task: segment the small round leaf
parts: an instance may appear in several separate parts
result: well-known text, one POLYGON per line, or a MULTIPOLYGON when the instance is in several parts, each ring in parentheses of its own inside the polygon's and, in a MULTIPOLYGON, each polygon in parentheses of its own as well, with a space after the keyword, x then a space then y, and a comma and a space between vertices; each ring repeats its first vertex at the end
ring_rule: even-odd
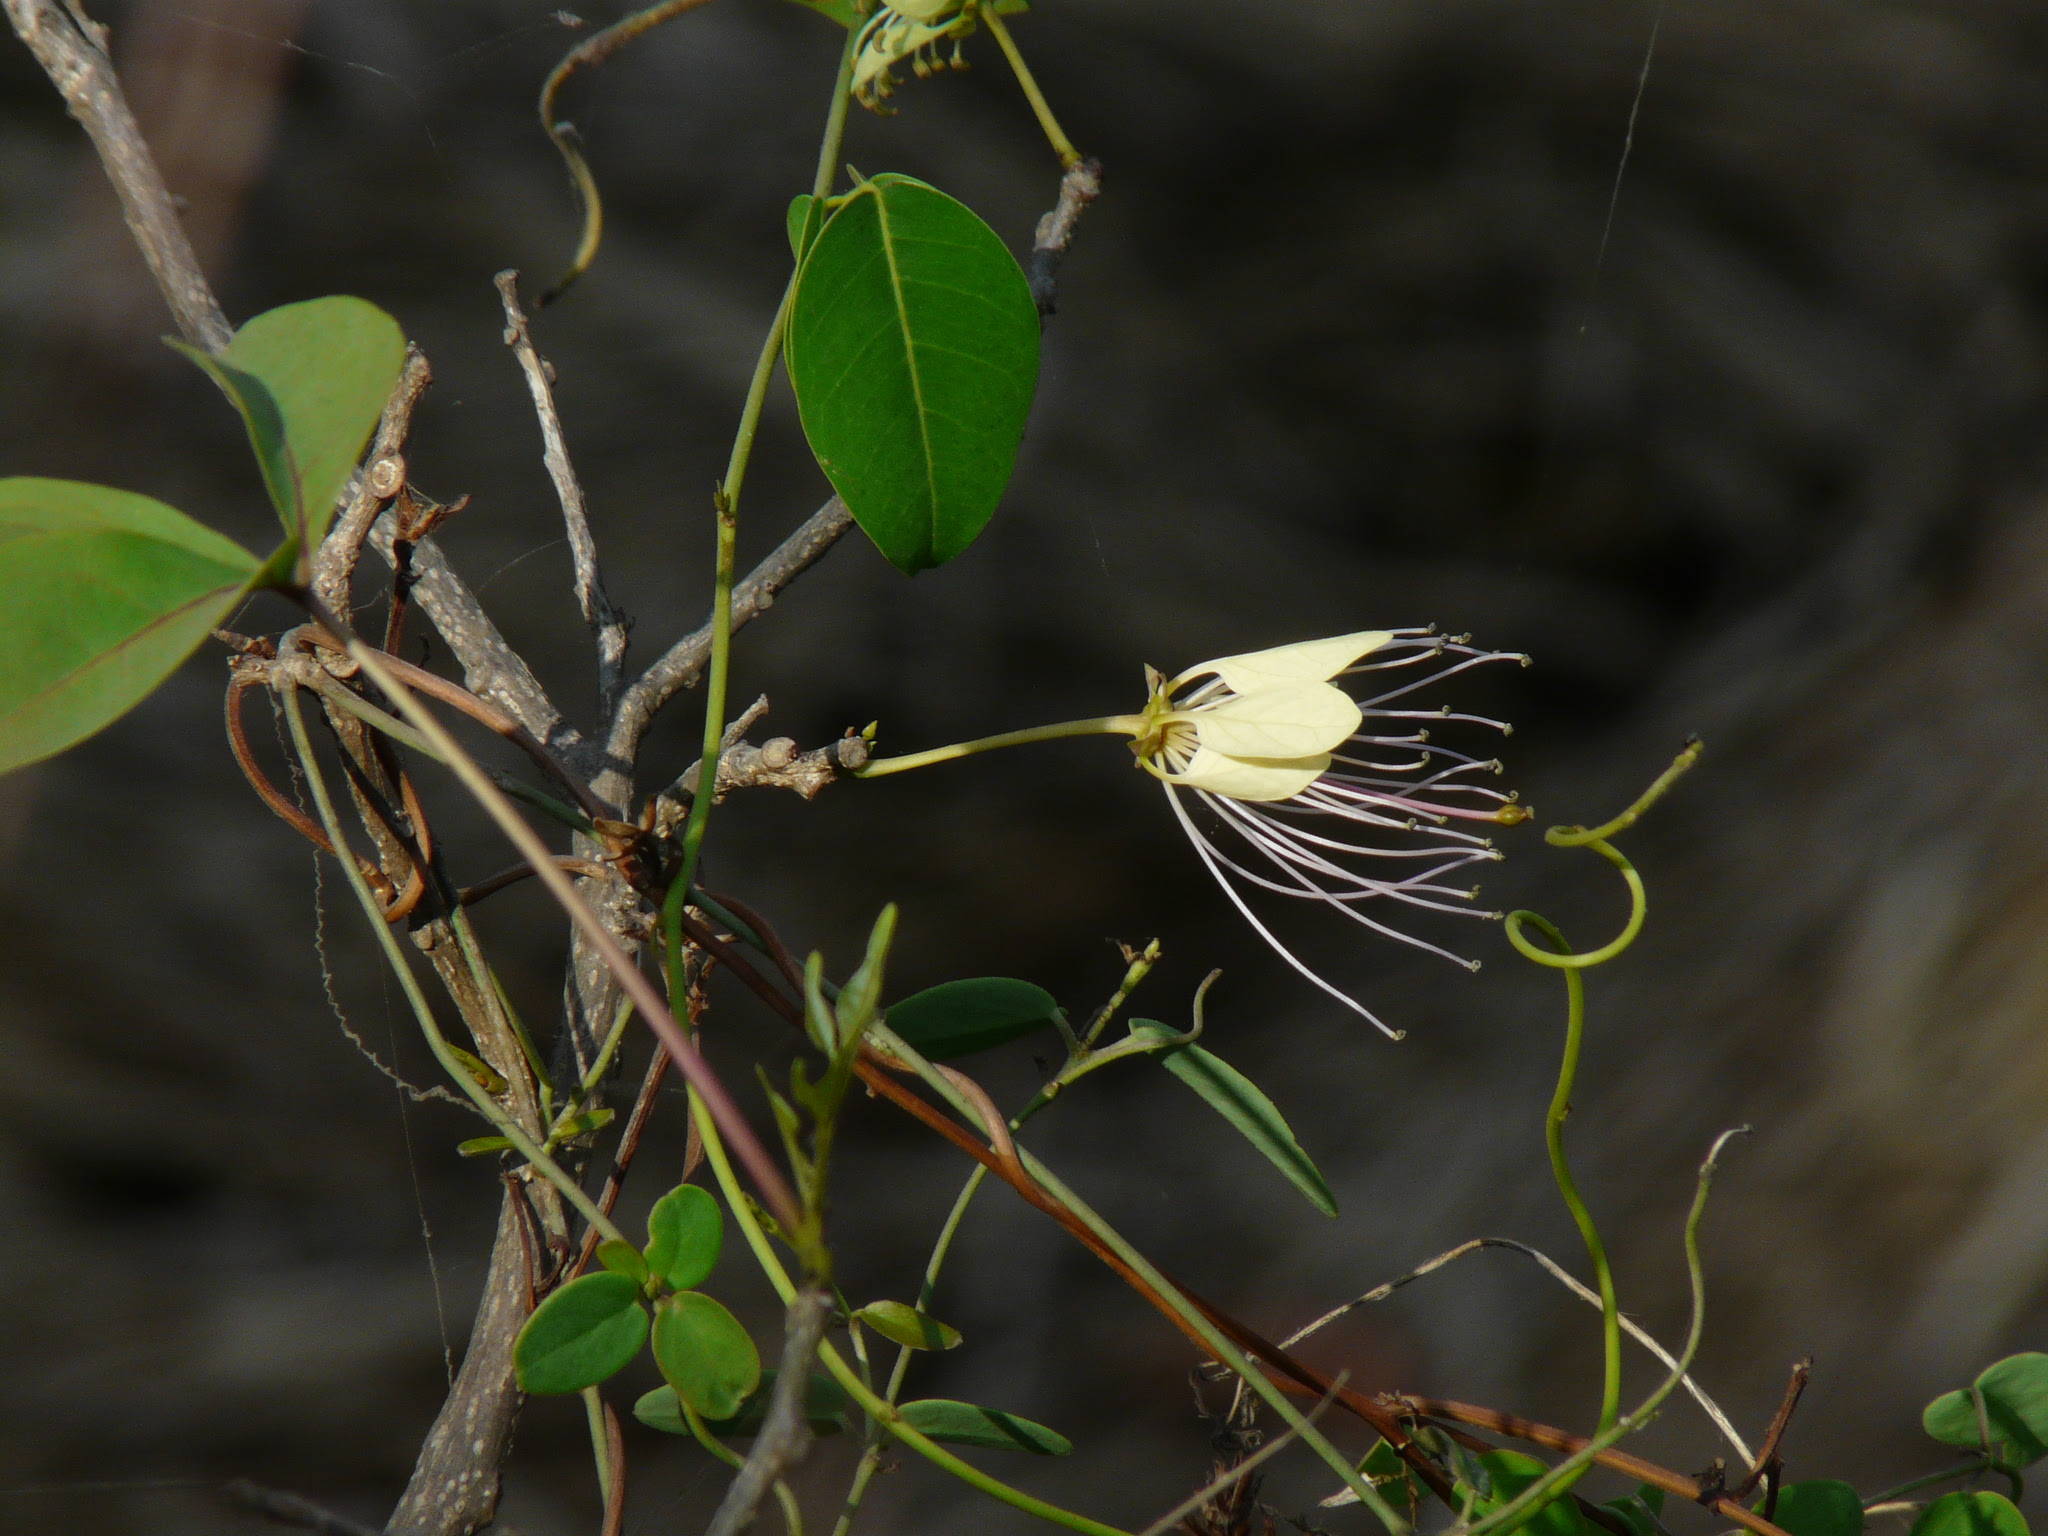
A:
POLYGON ((1864 1526, 1862 1500, 1853 1485, 1838 1480, 1810 1480, 1786 1485, 1780 1491, 1771 1521, 1793 1536, 1860 1536, 1864 1526))
POLYGON ((2022 1513, 2003 1495, 1987 1491, 1957 1491, 1937 1499, 1924 1510, 1912 1528, 1910 1536, 2029 1536, 2029 1527, 2022 1513))
POLYGON ((648 1222, 649 1242, 644 1253, 652 1274, 674 1291, 692 1290, 710 1276, 723 1243, 723 1215, 716 1198, 700 1186, 683 1184, 660 1198, 650 1212, 648 1222))
POLYGON ((1974 1385, 1983 1398, 1984 1416, 1982 1426, 1969 1389, 1949 1393, 1929 1404, 1922 1417, 1926 1433, 1944 1444, 1971 1449, 1980 1448, 1984 1428, 1989 1430, 1991 1455, 2003 1465, 2019 1470, 2048 1454, 2048 1354, 2029 1352, 2006 1357, 1981 1372, 1974 1385))
POLYGON ((709 1421, 734 1417, 762 1379, 759 1355, 744 1327, 722 1304, 702 1292, 685 1291, 663 1297, 657 1304, 653 1332, 653 1353, 659 1369, 681 1399, 709 1421))
POLYGON ((550 1295, 527 1321, 516 1341, 514 1359, 519 1384, 528 1393, 539 1395, 572 1393, 605 1381, 629 1364, 646 1342, 650 1323, 640 1303, 640 1288, 631 1277, 607 1271, 583 1275, 550 1295))

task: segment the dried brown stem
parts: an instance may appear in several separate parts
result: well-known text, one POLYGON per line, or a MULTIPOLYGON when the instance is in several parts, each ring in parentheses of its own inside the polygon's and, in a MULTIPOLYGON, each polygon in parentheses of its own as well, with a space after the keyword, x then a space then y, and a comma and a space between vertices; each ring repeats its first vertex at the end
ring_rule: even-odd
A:
POLYGON ((1728 1490, 1729 1496, 1736 1499, 1746 1499, 1767 1476, 1773 1483, 1773 1496, 1778 1474, 1782 1467, 1779 1448, 1811 1374, 1813 1361, 1809 1356, 1794 1364, 1780 1405, 1769 1426, 1765 1437, 1746 1476, 1734 1487, 1728 1490))
MULTIPOLYGON (((1584 1450, 1591 1443, 1586 1437, 1498 1410, 1460 1402, 1400 1393, 1385 1399, 1411 1414, 1465 1424, 1526 1441, 1569 1455, 1584 1450)), ((1696 1503, 1760 1536, 1787 1536, 1780 1528, 1725 1493, 1708 1493, 1697 1480, 1631 1454, 1609 1448, 1594 1455, 1595 1463, 1696 1503)))
POLYGON ((556 491, 572 555, 576 599, 596 643, 600 713, 608 719, 616 708, 628 640, 629 620, 611 601, 603 584, 595 541, 589 525, 586 498, 572 467, 552 391, 553 369, 536 352, 517 293, 518 271, 506 269, 493 279, 501 299, 506 320, 505 341, 512 349, 526 379, 542 435, 544 464, 556 491))
MULTIPOLYGON (((652 1054, 633 1108, 613 1156, 613 1164, 597 1203, 607 1216, 613 1210, 638 1149, 670 1062, 667 1052, 656 1050, 652 1054)), ((603 1235, 599 1228, 591 1226, 585 1234, 580 1252, 567 1277, 575 1278, 587 1268, 603 1235)))
POLYGON ((125 221, 184 339, 212 354, 226 349, 234 332, 213 295, 167 187, 130 110, 106 49, 106 30, 52 0, 4 0, 9 20, 58 90, 71 114, 87 132, 119 199, 125 221))

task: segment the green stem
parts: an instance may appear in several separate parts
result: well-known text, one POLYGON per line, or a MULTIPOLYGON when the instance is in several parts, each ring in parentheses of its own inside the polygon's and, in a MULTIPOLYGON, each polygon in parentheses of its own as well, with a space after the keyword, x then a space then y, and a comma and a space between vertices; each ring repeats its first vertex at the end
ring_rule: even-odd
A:
MULTIPOLYGON (((609 1238, 623 1238, 623 1234, 581 1188, 474 1079, 455 1058, 373 892, 353 859, 341 858, 342 867, 417 1018, 430 1049, 448 1076, 527 1161, 544 1175, 582 1215, 609 1238)), ((306 729, 295 683, 287 677, 280 688, 290 731, 321 821, 337 849, 346 848, 345 836, 306 729)))
MULTIPOLYGON (((819 1343, 819 1361, 864 1410, 898 1439, 955 1477, 1013 1507, 1087 1536, 1129 1536, 1116 1528, 1063 1509, 1003 1483, 958 1458, 903 1421, 894 1406, 873 1393, 855 1369, 828 1340, 819 1343)), ((693 1088, 690 1092, 690 1107, 715 1177, 762 1270, 786 1307, 794 1300, 798 1289, 773 1249, 733 1171, 714 1121, 693 1088)))
POLYGON ((845 126, 851 101, 851 82, 857 55, 861 27, 849 27, 839 62, 825 130, 821 140, 819 158, 812 189, 813 199, 822 199, 829 195, 837 178, 845 126))
POLYGON ((852 775, 861 778, 880 777, 1001 748, 1069 737, 1102 734, 1140 735, 1145 728, 1143 716, 1119 715, 1077 720, 1003 733, 912 754, 873 760, 852 775))
MULTIPOLYGON (((1584 978, 1577 968, 1564 971, 1567 993, 1566 1038, 1555 1089, 1546 1118, 1546 1141, 1554 1179, 1582 1237, 1595 1272, 1601 1301, 1604 1363, 1602 1403, 1597 1432, 1605 1432, 1617 1421, 1621 1386, 1621 1349, 1618 1305, 1611 1270, 1597 1226, 1576 1187, 1565 1153, 1564 1128, 1573 1108, 1571 1102, 1583 1043, 1584 1021, 1584 978)), ((1569 946, 1558 929, 1538 914, 1522 914, 1550 940, 1556 955, 1570 955, 1569 946)))
POLYGON ((980 8, 980 19, 998 42, 1064 170, 1078 163, 1082 157, 1065 135, 1004 23, 991 3, 980 8))
MULTIPOLYGON (((1027 1174, 1172 1307, 1221 1364, 1244 1380, 1318 1455, 1380 1520, 1392 1536, 1409 1536, 1411 1527, 1333 1445, 1241 1351, 1143 1255, 1109 1225, 1019 1142, 1015 1149, 1027 1174)), ((882 1048, 912 1066, 922 1081, 969 1123, 980 1123, 974 1108, 945 1077, 883 1024, 871 1025, 871 1035, 882 1048)))
POLYGON ((601 1506, 609 1510, 612 1498, 612 1473, 609 1444, 605 1426, 602 1398, 598 1386, 583 1388, 581 1395, 584 1401, 596 1464, 601 1506))
MULTIPOLYGON (((937 1238, 927 1264, 916 1303, 917 1311, 927 1312, 935 1292, 937 1277, 966 1211, 987 1174, 987 1168, 977 1165, 962 1187, 937 1238)), ((846 1536, 870 1481, 878 1469, 885 1438, 878 1423, 872 1423, 868 1441, 858 1465, 832 1536, 846 1536)), ((900 1345, 884 1395, 887 1402, 897 1404, 913 1353, 912 1349, 900 1345)), ((1022 1119, 1011 1121, 1013 1128, 1022 1119)))
POLYGON ((1546 832, 1546 841, 1557 847, 1581 846, 1605 840, 1633 826, 1697 761, 1703 749, 1703 742, 1694 736, 1672 763, 1627 809, 1611 820, 1595 828, 1555 826, 1546 832))
POLYGON ((1602 964, 1618 956, 1634 942, 1644 923, 1647 905, 1646 892, 1640 876, 1625 856, 1603 839, 1593 838, 1571 846, 1585 846, 1600 854, 1619 870, 1630 892, 1631 912, 1622 932, 1612 941, 1596 950, 1579 954, 1560 954, 1539 949, 1528 941, 1521 930, 1526 920, 1542 921, 1535 914, 1519 910, 1508 914, 1505 926, 1510 943, 1526 958, 1551 968, 1578 971, 1602 964))
POLYGON ((1672 1370, 1637 1408, 1529 1485, 1507 1503, 1468 1527, 1463 1536, 1483 1536, 1495 1530, 1511 1530, 1525 1521, 1527 1514, 1566 1490, 1593 1465, 1598 1454, 1645 1425, 1686 1376, 1699 1348, 1704 1326, 1704 1273, 1697 1240, 1712 1180, 1722 1150, 1732 1137, 1749 1133, 1749 1126, 1723 1132, 1715 1141, 1699 1170, 1695 1196, 1684 1230, 1684 1243, 1692 1302, 1691 1321, 1686 1345, 1672 1370))
POLYGON ((1993 1468, 1994 1464, 1988 1455, 1980 1455, 1956 1467, 1914 1478, 1862 1501, 1865 1509, 1894 1500, 1905 1494, 1927 1486, 1961 1477, 1976 1475, 1993 1468))
POLYGON ((1145 978, 1161 958, 1162 950, 1158 940, 1154 938, 1130 965, 1117 990, 1092 1020, 1081 1045, 1091 1047, 1134 990, 1145 978))
MULTIPOLYGON (((716 537, 712 646, 707 669, 705 725, 698 782, 683 835, 682 867, 664 902, 664 922, 670 953, 680 953, 680 921, 682 908, 695 873, 716 788, 723 739, 729 675, 738 506, 766 397, 775 369, 795 292, 797 274, 792 272, 752 374, 726 472, 715 493, 716 537)), ((840 59, 813 184, 813 197, 824 198, 836 179, 848 108, 857 29, 850 29, 840 59)))

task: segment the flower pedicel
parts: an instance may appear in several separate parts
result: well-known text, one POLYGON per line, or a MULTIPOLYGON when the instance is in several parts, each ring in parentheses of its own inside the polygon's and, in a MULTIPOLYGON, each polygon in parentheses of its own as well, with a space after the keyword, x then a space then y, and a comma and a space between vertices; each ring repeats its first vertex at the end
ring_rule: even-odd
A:
POLYGON ((1354 633, 1204 662, 1170 679, 1147 667, 1148 700, 1142 713, 1066 722, 870 763, 860 776, 878 776, 999 747, 1082 734, 1128 734, 1138 766, 1158 779, 1201 861, 1254 930, 1303 977, 1396 1039, 1399 1033, 1294 956, 1249 906, 1243 887, 1324 904, 1377 933, 1476 969, 1479 964, 1391 926, 1365 910, 1374 901, 1493 919, 1469 904, 1478 892, 1444 883, 1460 869, 1502 856, 1472 824, 1513 825, 1530 816, 1514 796, 1475 781, 1501 772, 1499 759, 1476 757, 1432 742, 1428 722, 1457 722, 1508 734, 1506 723, 1441 708, 1412 707, 1411 694, 1475 665, 1528 657, 1476 649, 1466 637, 1447 638, 1419 628, 1354 633), (1197 826, 1183 799, 1190 794, 1242 843, 1224 847, 1197 826), (1354 678, 1392 685, 1357 700, 1337 680, 1354 678), (1389 872, 1374 873, 1366 861, 1390 861, 1389 872))

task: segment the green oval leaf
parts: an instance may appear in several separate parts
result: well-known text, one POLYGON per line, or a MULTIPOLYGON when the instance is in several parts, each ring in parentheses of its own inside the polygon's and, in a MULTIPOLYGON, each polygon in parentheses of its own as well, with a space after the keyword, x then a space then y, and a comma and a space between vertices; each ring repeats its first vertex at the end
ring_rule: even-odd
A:
POLYGON ((1780 1489, 1771 1521, 1793 1536, 1860 1536, 1864 1525, 1862 1499, 1852 1485, 1838 1480, 1809 1480, 1786 1485, 1780 1489))
POLYGON ((1042 1455, 1068 1455, 1073 1449, 1071 1442, 1045 1426, 1021 1417, 955 1400, 929 1399, 901 1405, 901 1420, 937 1442, 1026 1451, 1042 1455))
POLYGON ((47 757, 105 727, 155 689, 237 605, 259 568, 256 557, 178 511, 148 497, 81 482, 20 477, 0 480, 0 772, 47 757))
POLYGON ((579 1391, 607 1380, 632 1361, 647 1340, 650 1320, 640 1304, 641 1288, 631 1277, 608 1272, 586 1274, 562 1287, 543 1301, 524 1325, 515 1343, 514 1364, 520 1387, 532 1395, 553 1395, 579 1391))
MULTIPOLYGON (((1473 1458, 1489 1486, 1476 1501, 1476 1513, 1486 1513, 1499 1509, 1551 1469, 1543 1462, 1514 1451, 1494 1451, 1473 1458)), ((1568 1495, 1558 1494, 1543 1502, 1537 1509, 1499 1534, 1505 1536, 1514 1531, 1528 1531, 1534 1536, 1594 1536, 1590 1525, 1568 1495)), ((1456 1485, 1461 1496, 1467 1491, 1466 1483, 1456 1485)))
POLYGON ((1937 1499, 1923 1511, 1911 1529, 1910 1536, 2029 1536, 2028 1524, 2021 1512, 2003 1495, 1986 1491, 1956 1491, 1937 1499))
POLYGON ((684 1183, 660 1198, 648 1214, 649 1241, 645 1251, 647 1263, 654 1276, 675 1291, 692 1290, 710 1276, 719 1256, 724 1236, 722 1211, 716 1199, 704 1188, 684 1183))
POLYGON ((2029 1352, 2003 1358, 1981 1373, 1974 1384, 1983 1397, 1984 1424, 1980 1427, 1976 1406, 1968 1389, 1948 1393, 1929 1404, 1923 1414, 1923 1426, 1928 1434, 1944 1444, 1972 1449, 1982 1446, 1982 1429, 1989 1428, 1991 1454, 2000 1464, 2020 1470, 2048 1454, 2048 1354, 2029 1352))
MULTIPOLYGON (((813 1432, 822 1435, 845 1432, 851 1424, 852 1401, 837 1383, 825 1375, 813 1374, 808 1382, 805 1398, 805 1416, 813 1432)), ((771 1368, 762 1371, 760 1384, 731 1418, 706 1421, 706 1427, 720 1439, 759 1433, 764 1422, 777 1373, 771 1368)), ((688 1435, 690 1431, 674 1389, 665 1385, 644 1394, 635 1404, 633 1413, 644 1425, 670 1434, 688 1435)))
POLYGON ((948 1351, 962 1343, 962 1336, 957 1330, 904 1303, 886 1300, 870 1303, 852 1315, 884 1337, 904 1347, 923 1350, 948 1351))
POLYGON ((666 1296, 657 1303, 653 1332, 653 1351, 658 1368, 680 1397, 708 1421, 732 1418, 760 1384, 763 1372, 757 1350, 743 1326, 719 1301, 698 1291, 686 1291, 666 1296))
POLYGON ((395 320, 373 304, 351 296, 330 296, 274 308, 247 321, 218 358, 178 343, 178 348, 210 375, 242 415, 268 491, 287 532, 311 549, 324 534, 340 493, 370 437, 405 363, 405 337, 395 320))
MULTIPOLYGON (((1275 1105, 1248 1079, 1213 1054, 1195 1044, 1169 1047, 1158 1053, 1167 1069, 1183 1080, 1245 1136, 1325 1215, 1336 1216, 1337 1202, 1316 1166, 1303 1150, 1275 1105)), ((1176 1033, 1155 1021, 1132 1020, 1129 1032, 1142 1038, 1171 1040, 1176 1033)))
POLYGON ((610 1239, 599 1243, 594 1255, 605 1270, 631 1278, 644 1292, 651 1278, 648 1264, 640 1251, 629 1242, 622 1239, 610 1239))
POLYGON ((805 255, 787 327, 786 359, 806 434, 822 468, 864 531, 891 562, 908 575, 946 562, 968 546, 991 517, 1011 474, 1037 380, 1040 323, 1025 276, 1000 238, 967 207, 920 181, 888 173, 858 187, 827 220, 805 255))
POLYGON ((885 1022, 900 1037, 929 1059, 944 1060, 995 1047, 1054 1024, 1060 1009, 1051 994, 1028 982, 1005 978, 976 978, 948 982, 905 998, 888 1009, 885 1022))

